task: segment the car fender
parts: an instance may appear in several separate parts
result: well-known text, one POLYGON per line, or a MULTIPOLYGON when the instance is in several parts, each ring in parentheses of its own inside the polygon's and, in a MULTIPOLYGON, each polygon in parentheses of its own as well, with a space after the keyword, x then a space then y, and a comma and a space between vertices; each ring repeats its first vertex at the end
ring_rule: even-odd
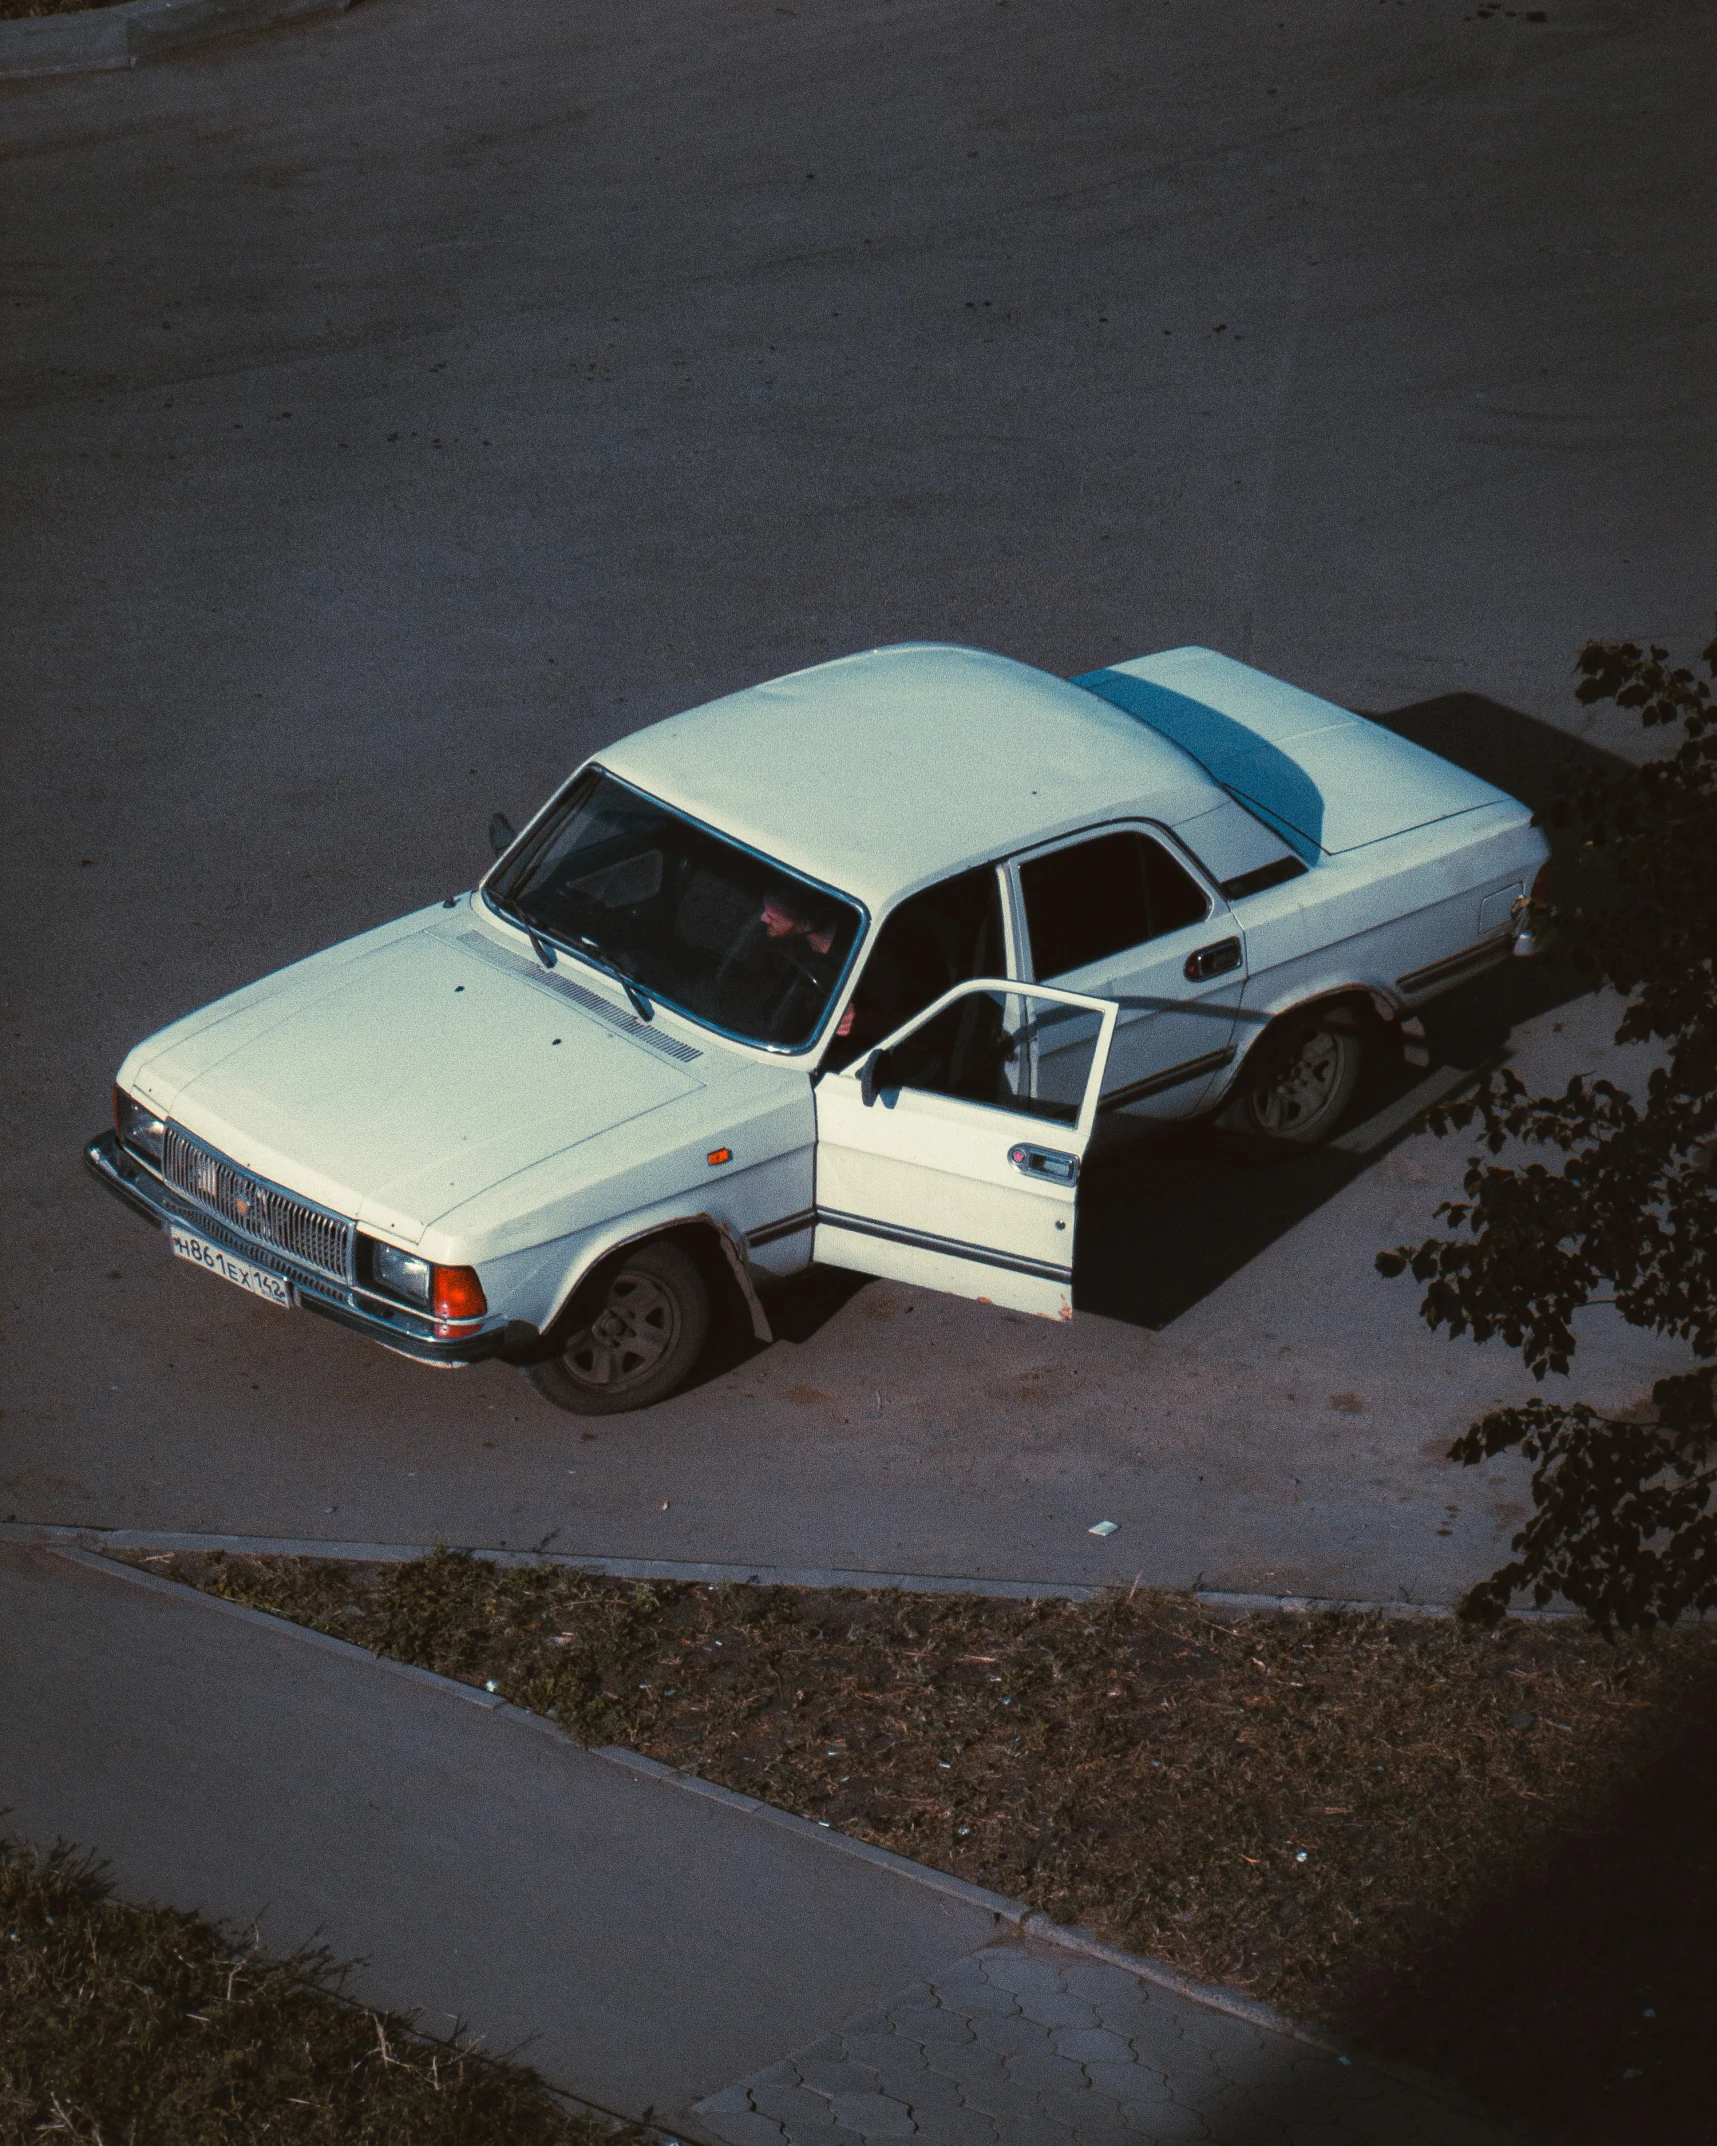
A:
POLYGON ((1344 1007, 1359 1015, 1370 1015, 1381 1025, 1389 1027, 1401 1019, 1403 1010, 1398 1001, 1377 982, 1352 979, 1342 982, 1331 982, 1308 993, 1288 991, 1261 1005, 1242 1007, 1236 1039, 1236 1054, 1207 1107, 1211 1112, 1220 1107, 1243 1077, 1248 1060, 1266 1035, 1286 1020, 1320 1010, 1344 1007))
POLYGON ((626 1249, 663 1237, 696 1233, 713 1248, 746 1304, 754 1337, 765 1346, 774 1340, 772 1329, 750 1273, 742 1239, 729 1223, 706 1209, 690 1211, 681 1203, 665 1202, 655 1211, 627 1214, 582 1236, 553 1296, 552 1306, 539 1331, 546 1336, 561 1322, 577 1293, 601 1266, 626 1249))

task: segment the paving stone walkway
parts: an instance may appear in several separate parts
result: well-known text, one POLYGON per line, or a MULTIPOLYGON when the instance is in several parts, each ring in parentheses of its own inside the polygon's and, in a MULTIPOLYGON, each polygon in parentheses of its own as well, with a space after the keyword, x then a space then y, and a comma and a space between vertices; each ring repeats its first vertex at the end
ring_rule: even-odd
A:
POLYGON ((986 1945, 798 2053, 695 2105, 695 2117, 721 2146, 864 2146, 911 2138, 930 2146, 1148 2146, 1148 2142, 1210 2142, 1210 2146, 1496 2146, 1513 2135, 1406 2080, 1187 2001, 1116 1968, 1047 1944, 986 1945))

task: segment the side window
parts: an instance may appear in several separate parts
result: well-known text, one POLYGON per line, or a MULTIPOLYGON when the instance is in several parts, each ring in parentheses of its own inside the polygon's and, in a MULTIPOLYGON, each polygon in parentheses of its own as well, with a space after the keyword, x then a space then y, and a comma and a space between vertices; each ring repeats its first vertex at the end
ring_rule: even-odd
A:
POLYGON ((977 992, 957 1000, 888 1053, 880 1077, 887 1084, 924 1090, 999 1108, 1028 1111, 1032 1105, 1020 1091, 1025 1087, 1019 1035, 1006 1029, 1004 1002, 991 992, 977 992))
POLYGON ((1101 1027, 1085 1010, 1070 1008, 1021 988, 1002 986, 969 990, 873 1061, 878 1090, 915 1089, 1065 1125, 1076 1125, 1089 1085, 1101 1027), (1033 1081, 1033 1056, 1041 1062, 1046 1043, 1054 1051, 1055 1077, 1051 1082, 1033 1081))
POLYGON ((837 1071, 956 984, 977 977, 1002 973, 1005 949, 997 873, 990 865, 948 879, 911 897, 888 916, 863 967, 846 1017, 823 1062, 837 1071))
POLYGON ((1138 830, 1117 830, 1032 859, 1019 868, 1035 978, 1051 982, 1164 934, 1202 920, 1209 910, 1205 895, 1194 880, 1161 844, 1138 830))

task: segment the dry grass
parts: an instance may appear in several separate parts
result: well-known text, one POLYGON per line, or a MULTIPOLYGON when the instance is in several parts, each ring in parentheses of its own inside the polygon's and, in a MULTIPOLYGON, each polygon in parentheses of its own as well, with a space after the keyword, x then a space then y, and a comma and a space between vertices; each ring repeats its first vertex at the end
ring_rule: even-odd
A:
POLYGON ((118 4, 118 0, 0 0, 0 20, 17 20, 77 12, 118 4))
POLYGON ((321 1951, 270 1961, 197 1916, 161 1907, 116 1903, 95 1867, 63 1850, 41 1859, 14 1842, 0 1844, 0 2141, 64 2138, 91 2146, 244 2146, 263 2138, 289 2146, 616 2146, 646 2134, 566 2111, 533 2072, 471 2050, 417 2037, 408 2018, 343 2001, 339 1973, 321 1951))
POLYGON ((1338 1616, 1222 1621, 1183 1598, 1144 1594, 1078 1604, 835 1591, 630 1585, 545 1567, 503 1568, 444 1553, 401 1566, 175 1557, 152 1568, 456 1677, 487 1682, 590 1743, 619 1742, 1094 1928, 1111 1939, 1454 2072, 1499 2103, 1599 2138, 1692 2141, 1717 2136, 1706 2052, 1717 2043, 1706 1918, 1717 1893, 1708 1763, 1717 1635, 1699 1628, 1647 1645, 1607 1646, 1572 1625, 1515 1624, 1478 1638, 1449 1623, 1338 1616), (1530 1989, 1543 2034, 1522 2034, 1519 2000, 1530 1989))

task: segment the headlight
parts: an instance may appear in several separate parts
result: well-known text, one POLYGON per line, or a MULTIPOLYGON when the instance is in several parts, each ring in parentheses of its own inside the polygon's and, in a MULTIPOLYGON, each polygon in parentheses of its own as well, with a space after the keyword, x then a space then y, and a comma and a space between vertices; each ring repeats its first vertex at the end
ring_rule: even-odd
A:
POLYGON ((122 1145, 137 1154, 159 1165, 163 1161, 165 1128, 163 1119, 117 1086, 114 1091, 114 1119, 116 1132, 122 1145))
POLYGON ((455 1337, 457 1329, 479 1325, 488 1311, 481 1280, 473 1268, 437 1265, 372 1238, 360 1238, 359 1276, 375 1289, 430 1312, 437 1335, 455 1337))
POLYGON ((429 1262, 385 1244, 372 1240, 370 1244, 370 1277, 377 1286, 411 1302, 427 1306, 430 1300, 432 1270, 429 1262))

